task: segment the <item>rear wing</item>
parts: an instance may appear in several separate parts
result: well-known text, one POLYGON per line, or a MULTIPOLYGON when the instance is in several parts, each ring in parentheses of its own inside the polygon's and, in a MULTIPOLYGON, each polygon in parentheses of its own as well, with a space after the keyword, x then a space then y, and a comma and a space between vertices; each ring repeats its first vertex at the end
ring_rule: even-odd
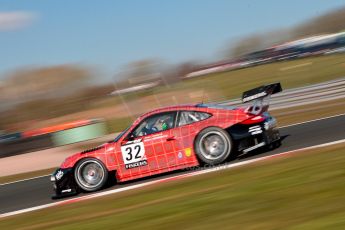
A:
POLYGON ((242 102, 245 103, 254 100, 266 97, 271 95, 282 91, 282 88, 280 83, 278 83, 280 82, 271 84, 267 85, 264 85, 247 91, 242 94, 242 102))
POLYGON ((253 105, 249 106, 246 110, 246 112, 253 114, 258 114, 267 111, 269 104, 269 100, 271 95, 282 91, 281 83, 277 82, 279 83, 268 84, 270 85, 264 85, 247 91, 242 94, 242 102, 244 103, 252 101, 254 101, 253 105))

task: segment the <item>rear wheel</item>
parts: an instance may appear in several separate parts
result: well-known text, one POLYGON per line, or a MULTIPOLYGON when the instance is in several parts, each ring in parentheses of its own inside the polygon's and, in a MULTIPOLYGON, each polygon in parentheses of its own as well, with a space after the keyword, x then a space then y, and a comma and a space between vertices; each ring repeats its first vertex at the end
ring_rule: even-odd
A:
POLYGON ((215 165, 224 162, 229 156, 231 152, 232 148, 232 142, 231 138, 227 132, 220 128, 214 127, 209 127, 200 132, 197 137, 195 141, 195 147, 196 153, 201 161, 206 164, 215 165))
POLYGON ((100 189, 106 184, 108 177, 108 172, 106 168, 102 162, 100 160, 92 158, 87 158, 78 162, 74 172, 75 180, 78 185, 82 190, 90 192, 96 191, 100 189))

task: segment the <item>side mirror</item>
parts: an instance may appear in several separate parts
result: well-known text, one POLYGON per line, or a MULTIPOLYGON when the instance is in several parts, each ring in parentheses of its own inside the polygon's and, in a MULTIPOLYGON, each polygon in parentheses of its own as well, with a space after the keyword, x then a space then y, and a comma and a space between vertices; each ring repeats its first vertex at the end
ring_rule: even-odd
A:
POLYGON ((123 140, 123 141, 128 142, 126 141, 131 141, 135 139, 135 137, 133 133, 131 133, 127 135, 123 140))
POLYGON ((130 141, 134 140, 135 137, 133 133, 130 133, 128 136, 128 140, 130 141))
POLYGON ((128 141, 132 141, 136 138, 135 137, 131 132, 128 136, 121 141, 121 145, 125 145, 128 141))

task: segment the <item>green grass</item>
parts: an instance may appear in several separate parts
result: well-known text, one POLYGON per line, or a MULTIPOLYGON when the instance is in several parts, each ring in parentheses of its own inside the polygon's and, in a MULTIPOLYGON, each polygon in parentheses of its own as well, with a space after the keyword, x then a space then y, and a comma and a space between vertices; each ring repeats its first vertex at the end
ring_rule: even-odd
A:
MULTIPOLYGON (((342 77, 345 75, 345 54, 336 54, 338 55, 321 56, 288 61, 284 61, 236 70, 219 73, 209 74, 202 77, 191 78, 180 83, 172 86, 169 90, 191 89, 196 88, 205 90, 206 92, 214 90, 220 92, 220 95, 213 100, 226 100, 240 97, 243 91, 256 87, 260 85, 280 81, 284 89, 297 87, 317 83, 342 77)), ((164 88, 157 89, 156 95, 160 91, 165 91, 168 89, 164 88)))
POLYGON ((122 118, 116 118, 110 119, 106 121, 106 125, 109 133, 115 133, 120 132, 127 128, 127 127, 133 123, 133 119, 130 117, 124 117, 122 118))
POLYGON ((344 144, 334 146, 315 150, 250 165, 166 183, 137 190, 122 193, 64 206, 51 208, 7 218, 1 220, 0 229, 121 229, 256 229, 345 229, 345 172, 344 168, 345 160, 344 144))

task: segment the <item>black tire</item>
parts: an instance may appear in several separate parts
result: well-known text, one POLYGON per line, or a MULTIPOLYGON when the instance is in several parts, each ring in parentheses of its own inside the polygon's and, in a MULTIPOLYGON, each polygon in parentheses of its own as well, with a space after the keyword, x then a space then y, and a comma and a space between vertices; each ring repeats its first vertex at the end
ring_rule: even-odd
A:
POLYGON ((198 135, 195 140, 194 147, 197 155, 199 159, 203 164, 214 165, 219 164, 223 162, 228 159, 233 148, 232 140, 229 134, 224 130, 220 128, 216 127, 210 127, 201 131, 198 135))
POLYGON ((107 183, 108 177, 108 172, 106 168, 103 163, 99 160, 95 158, 85 158, 78 162, 75 168, 74 173, 74 177, 77 184, 81 189, 85 191, 90 192, 96 191, 100 189, 107 183))

